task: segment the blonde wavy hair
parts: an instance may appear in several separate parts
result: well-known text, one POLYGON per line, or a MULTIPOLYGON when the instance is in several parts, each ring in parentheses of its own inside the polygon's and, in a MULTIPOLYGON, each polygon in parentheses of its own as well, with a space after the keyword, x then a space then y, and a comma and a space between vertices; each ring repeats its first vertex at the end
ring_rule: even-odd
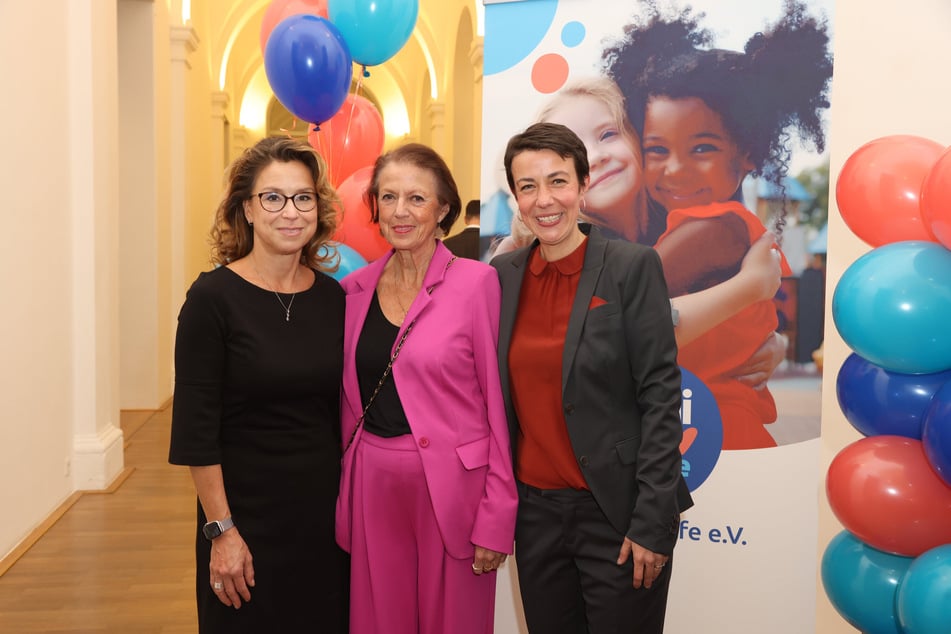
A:
MULTIPOLYGON (((640 137, 630 122, 626 113, 624 96, 615 81, 607 77, 599 76, 581 79, 569 84, 556 93, 546 104, 539 113, 536 122, 547 122, 554 111, 569 98, 588 97, 601 101, 611 114, 621 135, 631 147, 637 163, 642 166, 643 162, 642 146, 640 137)), ((641 234, 646 230, 647 212, 647 195, 643 186, 635 193, 635 206, 631 211, 638 218, 638 227, 641 234)), ((582 218, 589 222, 602 224, 585 213, 582 208, 582 218)))

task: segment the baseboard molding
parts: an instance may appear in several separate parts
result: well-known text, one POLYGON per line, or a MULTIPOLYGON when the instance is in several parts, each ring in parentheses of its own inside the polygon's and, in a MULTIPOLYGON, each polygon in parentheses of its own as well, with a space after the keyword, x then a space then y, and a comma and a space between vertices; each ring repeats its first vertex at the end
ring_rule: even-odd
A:
POLYGON ((37 543, 42 536, 52 528, 63 515, 85 495, 115 493, 134 471, 135 467, 126 467, 117 475, 106 489, 102 490, 77 491, 73 493, 61 504, 40 524, 4 557, 0 559, 0 578, 4 575, 13 565, 37 543))

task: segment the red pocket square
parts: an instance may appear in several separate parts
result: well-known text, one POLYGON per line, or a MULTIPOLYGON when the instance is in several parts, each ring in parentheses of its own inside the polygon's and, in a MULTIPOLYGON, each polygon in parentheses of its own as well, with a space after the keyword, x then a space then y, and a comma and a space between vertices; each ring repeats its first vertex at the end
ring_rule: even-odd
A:
POLYGON ((608 303, 607 301, 597 296, 593 296, 589 304, 589 310, 591 310, 608 303))

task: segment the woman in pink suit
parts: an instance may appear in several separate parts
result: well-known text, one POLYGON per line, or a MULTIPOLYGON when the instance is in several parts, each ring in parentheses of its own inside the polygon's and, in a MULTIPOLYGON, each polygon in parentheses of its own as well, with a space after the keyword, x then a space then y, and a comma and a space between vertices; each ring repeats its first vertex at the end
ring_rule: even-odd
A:
POLYGON ((343 471, 336 515, 337 542, 351 554, 351 632, 355 634, 478 634, 493 631, 496 571, 512 550, 517 502, 496 353, 500 299, 499 281, 492 267, 474 260, 456 259, 436 237, 453 225, 462 203, 449 169, 437 153, 424 145, 407 144, 377 159, 367 196, 372 218, 393 248, 386 256, 344 278, 346 313, 342 407, 343 471))

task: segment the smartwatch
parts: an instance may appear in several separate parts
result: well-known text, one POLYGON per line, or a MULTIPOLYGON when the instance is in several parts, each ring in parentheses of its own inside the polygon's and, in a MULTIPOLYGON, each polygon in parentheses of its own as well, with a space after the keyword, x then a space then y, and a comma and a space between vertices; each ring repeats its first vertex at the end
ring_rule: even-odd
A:
POLYGON ((229 517, 221 520, 210 521, 204 525, 202 531, 205 537, 209 540, 214 540, 226 531, 234 527, 233 518, 229 517))

